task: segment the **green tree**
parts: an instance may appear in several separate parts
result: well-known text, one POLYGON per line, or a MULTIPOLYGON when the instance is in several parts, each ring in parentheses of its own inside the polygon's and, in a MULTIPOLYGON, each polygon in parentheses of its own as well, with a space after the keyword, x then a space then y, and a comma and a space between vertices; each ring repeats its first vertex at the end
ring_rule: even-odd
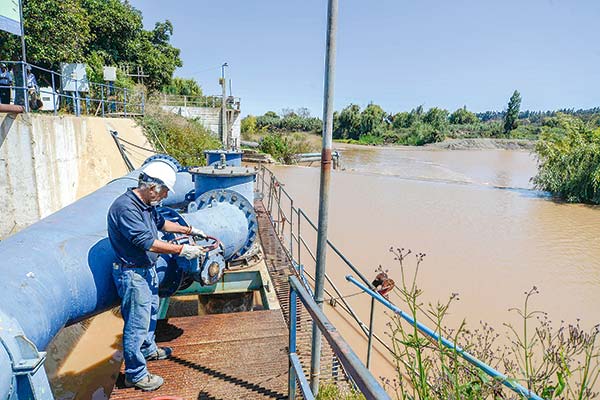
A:
POLYGON ((130 47, 131 43, 135 41, 143 30, 142 15, 140 11, 134 8, 127 2, 123 2, 119 0, 81 0, 81 4, 85 9, 89 17, 90 28, 93 33, 93 38, 88 47, 89 53, 95 52, 102 57, 105 63, 112 65, 127 61, 131 58, 130 47))
POLYGON ((257 119, 254 115, 249 115, 242 119, 241 124, 241 131, 242 133, 246 133, 253 134, 257 132, 257 119))
POLYGON ((460 108, 453 112, 449 117, 449 122, 454 125, 467 124, 473 124, 479 122, 479 120, 475 114, 467 110, 466 106, 462 107, 464 108, 460 108))
POLYGON ((516 89, 512 95, 509 101, 507 111, 504 118, 504 133, 509 134, 512 130, 517 128, 518 122, 519 110, 520 112, 521 98, 520 94, 516 89))
POLYGON ((360 125, 361 135, 380 135, 384 133, 386 129, 386 122, 387 113, 378 105, 371 103, 362 111, 360 117, 360 125))
POLYGON ((427 111, 423 117, 423 122, 432 126, 433 129, 440 132, 444 132, 447 130, 448 120, 448 111, 444 109, 436 108, 438 107, 433 107, 427 111))
MULTIPOLYGON (((79 0, 30 0, 23 2, 23 13, 28 62, 57 71, 61 62, 84 62, 92 38, 89 16, 79 0)), ((3 59, 21 60, 21 46, 19 37, 2 31, 0 35, 0 50, 3 59)))
POLYGON ((196 80, 192 78, 187 79, 187 78, 174 77, 169 84, 163 87, 162 92, 168 94, 172 95, 193 96, 201 97, 203 94, 202 90, 200 86, 196 80))
POLYGON ((354 104, 350 104, 341 111, 334 122, 335 130, 334 128, 333 136, 337 139, 351 139, 358 140, 361 132, 361 113, 360 106, 354 104))
POLYGON ((165 85, 169 84, 176 68, 183 65, 180 56, 180 50, 174 47, 169 43, 173 30, 173 24, 168 20, 164 22, 156 22, 154 30, 150 31, 141 30, 139 37, 130 44, 130 61, 135 65, 139 65, 143 66, 145 74, 150 76, 144 80, 150 90, 158 90, 165 85))

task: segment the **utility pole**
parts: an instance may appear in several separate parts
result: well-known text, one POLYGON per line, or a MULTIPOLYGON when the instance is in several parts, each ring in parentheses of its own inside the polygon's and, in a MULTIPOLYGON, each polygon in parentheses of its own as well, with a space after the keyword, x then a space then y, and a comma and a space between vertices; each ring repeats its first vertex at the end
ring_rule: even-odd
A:
POLYGON ((22 57, 22 61, 21 65, 22 69, 23 89, 24 104, 25 112, 29 112, 29 95, 28 91, 26 67, 27 65, 26 51, 25 34, 24 28, 23 9, 23 0, 18 0, 19 4, 20 26, 21 35, 22 57))
POLYGON ((225 68, 229 65, 226 61, 221 67, 222 72, 220 82, 222 89, 221 115, 221 138, 223 146, 225 150, 229 149, 229 141, 227 128, 226 101, 226 91, 225 68))
MULTIPOLYGON (((318 231, 314 299, 319 307, 323 309, 324 280, 326 263, 327 243, 328 213, 329 191, 332 162, 333 101, 334 87, 336 40, 338 5, 338 0, 328 0, 327 27, 324 91, 323 118, 323 130, 319 202, 318 231)), ((312 336, 311 369, 310 384, 311 390, 315 397, 318 395, 319 385, 321 345, 322 339, 318 326, 313 321, 312 336)))

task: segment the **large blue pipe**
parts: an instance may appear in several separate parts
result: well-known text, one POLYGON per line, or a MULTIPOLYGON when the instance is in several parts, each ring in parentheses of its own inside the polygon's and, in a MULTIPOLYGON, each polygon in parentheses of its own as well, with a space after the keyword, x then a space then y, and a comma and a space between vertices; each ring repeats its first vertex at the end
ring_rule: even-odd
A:
MULTIPOLYGON (((14 381, 15 377, 7 357, 15 358, 6 342, 13 339, 5 332, 19 332, 39 349, 44 349, 61 328, 87 318, 116 306, 119 301, 112 279, 111 270, 115 255, 108 240, 106 230, 106 218, 107 212, 114 199, 136 184, 139 171, 135 171, 127 176, 114 180, 104 187, 0 242, 0 257, 2 268, 2 278, 0 282, 0 398, 6 398, 13 385, 5 385, 8 380, 14 381)), ((197 204, 181 217, 189 223, 204 229, 209 235, 218 237, 223 244, 224 254, 210 256, 228 259, 240 255, 252 245, 256 237, 255 215, 248 201, 232 201, 232 191, 226 202, 210 200, 212 196, 219 197, 209 192, 206 202, 197 204)), ((182 258, 168 256, 159 259, 162 269, 178 269, 182 258)), ((176 188, 186 192, 193 190, 191 179, 187 175, 180 183, 179 176, 176 188)), ((198 270, 191 271, 198 280, 198 270)))

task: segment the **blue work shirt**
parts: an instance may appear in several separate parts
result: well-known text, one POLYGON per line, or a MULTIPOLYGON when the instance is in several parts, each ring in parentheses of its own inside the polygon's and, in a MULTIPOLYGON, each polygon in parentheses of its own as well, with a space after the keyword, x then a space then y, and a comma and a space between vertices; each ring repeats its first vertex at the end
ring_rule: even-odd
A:
POLYGON ((154 206, 147 205, 133 192, 133 188, 129 188, 126 192, 117 198, 110 207, 107 218, 108 226, 108 236, 111 244, 118 258, 125 266, 150 267, 156 262, 158 255, 149 251, 153 243, 158 237, 158 231, 164 226, 165 220, 156 210, 154 206))

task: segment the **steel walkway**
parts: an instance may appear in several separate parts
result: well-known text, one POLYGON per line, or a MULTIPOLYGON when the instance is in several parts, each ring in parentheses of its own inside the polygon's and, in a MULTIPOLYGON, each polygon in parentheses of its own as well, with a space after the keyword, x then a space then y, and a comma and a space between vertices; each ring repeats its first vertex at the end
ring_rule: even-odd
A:
POLYGON ((179 397, 186 400, 249 399, 287 399, 288 358, 287 354, 288 332, 280 310, 267 310, 238 313, 174 318, 160 321, 157 331, 157 342, 161 345, 173 347, 173 355, 170 359, 148 363, 150 371, 165 378, 165 384, 156 392, 145 392, 135 389, 123 387, 123 373, 121 373, 110 398, 114 400, 131 399, 151 399, 163 396, 179 397))

